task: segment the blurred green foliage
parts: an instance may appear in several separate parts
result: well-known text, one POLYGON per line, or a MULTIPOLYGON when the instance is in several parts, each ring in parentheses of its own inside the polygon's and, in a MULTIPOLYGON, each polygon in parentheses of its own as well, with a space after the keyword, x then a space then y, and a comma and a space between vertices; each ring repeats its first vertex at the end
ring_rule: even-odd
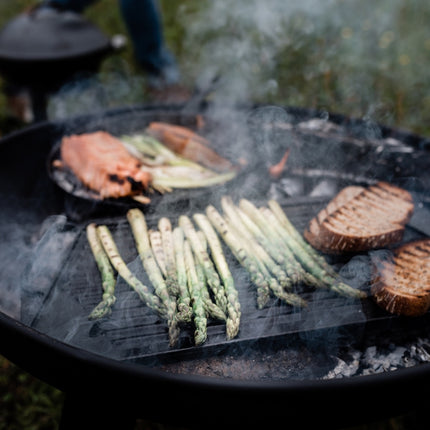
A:
POLYGON ((61 414, 61 408, 63 400, 63 393, 33 377, 12 364, 4 358, 0 356, 0 430, 49 430, 58 428, 61 414))
MULTIPOLYGON (((316 108, 358 117, 368 116, 384 124, 408 129, 423 134, 429 134, 430 106, 430 86, 428 78, 430 59, 430 3, 425 0, 308 0, 285 2, 278 0, 269 0, 264 9, 257 0, 219 1, 215 2, 191 0, 160 0, 167 44, 175 54, 182 70, 185 84, 191 87, 205 74, 221 74, 228 83, 224 92, 241 100, 316 108)), ((130 42, 123 52, 104 60, 97 83, 108 92, 108 106, 142 103, 148 100, 144 88, 144 75, 135 63, 130 42)), ((87 9, 86 17, 97 25, 107 34, 127 34, 116 0, 102 0, 87 9)), ((2 0, 0 7, 0 27, 23 8, 36 4, 34 0, 2 0)), ((0 95, 0 115, 4 108, 4 97, 0 95)), ((73 107, 66 114, 74 115, 73 107)), ((74 104, 79 95, 71 99, 74 104)))

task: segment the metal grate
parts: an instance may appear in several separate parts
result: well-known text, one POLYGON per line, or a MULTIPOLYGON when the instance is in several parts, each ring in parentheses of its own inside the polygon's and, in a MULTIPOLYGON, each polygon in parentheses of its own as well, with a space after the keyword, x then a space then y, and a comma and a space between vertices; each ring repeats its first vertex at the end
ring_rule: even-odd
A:
MULTIPOLYGON (((230 266, 238 289, 242 313, 240 331, 238 337, 227 342, 224 322, 208 320, 208 339, 204 345, 197 347, 193 346, 193 325, 183 326, 177 347, 171 349, 168 342, 167 324, 141 302, 137 295, 122 279, 118 280, 116 291, 117 301, 110 316, 99 321, 88 321, 88 316, 94 307, 101 299, 102 294, 100 276, 87 242, 84 225, 76 227, 76 238, 57 276, 40 302, 40 307, 34 310, 31 326, 45 333, 80 347, 84 347, 120 360, 131 360, 149 363, 154 359, 177 360, 189 355, 216 354, 220 348, 237 347, 263 339, 280 339, 289 334, 307 332, 320 329, 335 328, 393 318, 378 308, 370 299, 362 301, 344 298, 324 290, 316 290, 300 285, 296 286, 298 294, 308 301, 308 308, 301 310, 295 309, 273 297, 264 309, 257 309, 256 291, 245 272, 226 249, 226 255, 231 258, 230 266)), ((121 254, 132 270, 146 285, 151 286, 137 255, 130 229, 125 217, 101 221, 111 229, 121 254)), ((326 204, 328 200, 307 198, 300 200, 291 199, 283 208, 300 232, 313 215, 326 204)), ((347 276, 352 283, 361 283, 360 288, 366 288, 366 274, 356 277, 355 270, 349 270, 349 258, 332 258, 330 262, 347 276)), ((364 253, 354 262, 368 271, 368 256, 364 253)), ((148 214, 147 220, 149 228, 156 226, 159 218, 148 214)), ((408 229, 407 238, 420 237, 418 232, 408 229)), ((176 225, 177 219, 171 218, 172 224, 176 225)))

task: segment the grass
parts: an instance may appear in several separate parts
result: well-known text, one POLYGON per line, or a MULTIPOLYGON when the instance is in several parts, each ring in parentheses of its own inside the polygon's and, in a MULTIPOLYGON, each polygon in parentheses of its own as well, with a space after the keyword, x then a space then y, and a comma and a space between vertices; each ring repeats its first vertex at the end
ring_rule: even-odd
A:
POLYGON ((0 430, 45 430, 58 428, 61 414, 61 408, 64 397, 63 393, 35 378, 17 367, 0 355, 0 430))
MULTIPOLYGON (((430 135, 430 81, 428 77, 430 57, 430 3, 426 0, 306 0, 287 2, 280 0, 200 1, 161 0, 167 43, 178 59, 186 84, 191 87, 197 82, 203 83, 218 73, 223 77, 223 86, 216 91, 213 101, 220 104, 235 101, 251 101, 308 107, 359 117, 367 117, 390 126, 407 129, 423 135, 430 135)), ((0 429, 57 429, 64 397, 62 393, 27 374, 0 356, 0 429)), ((132 48, 129 44, 124 51, 105 60, 97 77, 86 86, 54 98, 50 106, 51 118, 60 114, 55 110, 61 104, 65 116, 127 104, 142 103, 148 99, 144 89, 145 78, 134 61, 132 48), (104 95, 102 103, 94 97, 101 89, 104 95)), ((117 0, 102 0, 89 8, 85 15, 107 34, 127 34, 118 12, 117 0)), ((25 8, 35 4, 34 0, 1 0, 0 5, 0 27, 25 8)), ((11 120, 6 111, 6 99, 0 90, 0 135, 24 125, 11 120)), ((406 429, 401 419, 370 425, 366 429, 406 429)), ((141 422, 137 428, 151 428, 141 422)))
MULTIPOLYGON (((232 3, 222 0, 215 2, 191 0, 184 2, 178 0, 160 1, 164 13, 165 35, 167 43, 178 59, 186 84, 192 87, 196 81, 200 82, 215 74, 223 76, 225 85, 216 93, 219 101, 256 101, 308 107, 337 112, 356 117, 367 117, 390 126, 400 127, 422 134, 430 133, 430 87, 427 77, 427 68, 430 61, 430 28, 426 25, 430 17, 430 5, 424 0, 336 0, 283 2, 279 0, 270 0, 263 9, 257 0, 243 0, 232 3)), ((64 112, 64 116, 119 105, 145 102, 144 76, 134 62, 132 47, 130 43, 122 53, 106 59, 95 82, 104 90, 103 102, 95 100, 90 88, 69 95, 72 107, 64 112)), ((101 0, 86 11, 86 16, 107 34, 126 34, 126 29, 118 13, 117 0, 101 0)), ((25 7, 34 4, 34 0, 4 0, 0 6, 0 26, 25 7)), ((0 94, 0 123, 6 100, 0 94)))

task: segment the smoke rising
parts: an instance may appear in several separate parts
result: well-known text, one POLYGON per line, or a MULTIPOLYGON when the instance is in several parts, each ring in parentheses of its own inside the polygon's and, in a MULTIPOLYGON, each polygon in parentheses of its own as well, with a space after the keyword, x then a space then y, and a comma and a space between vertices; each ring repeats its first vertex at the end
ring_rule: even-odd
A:
MULTIPOLYGON (((285 2, 280 0, 272 0, 262 3, 255 0, 230 2, 221 0, 216 2, 182 3, 175 10, 175 28, 166 27, 166 38, 176 55, 181 66, 184 82, 201 90, 206 89, 215 77, 220 77, 219 84, 209 97, 212 103, 221 106, 243 102, 258 102, 310 107, 360 117, 366 117, 390 125, 399 125, 421 132, 427 128, 430 99, 426 66, 430 61, 430 31, 427 25, 430 12, 428 2, 422 1, 383 0, 376 3, 370 0, 358 1, 329 0, 322 2, 311 0, 285 2)), ((111 107, 145 102, 145 78, 141 70, 134 69, 124 62, 115 60, 110 63, 100 75, 81 86, 68 86, 50 102, 49 117, 55 119, 83 113, 89 113, 111 107)))
MULTIPOLYGON (((366 116, 388 124, 406 120, 405 111, 414 98, 413 94, 419 87, 428 89, 425 67, 418 67, 430 61, 430 51, 425 43, 430 39, 425 18, 429 7, 423 2, 383 1, 376 4, 370 1, 352 2, 333 0, 321 2, 310 0, 288 2, 273 0, 265 2, 240 0, 235 2, 222 1, 208 2, 196 10, 183 5, 180 9, 179 17, 185 28, 184 53, 184 66, 186 73, 197 78, 220 74, 223 78, 223 87, 218 90, 212 99, 221 103, 249 100, 320 108, 360 117, 366 116)), ((408 118, 411 126, 419 126, 423 118, 408 118)), ((420 104, 427 104, 429 100, 414 100, 420 104)))

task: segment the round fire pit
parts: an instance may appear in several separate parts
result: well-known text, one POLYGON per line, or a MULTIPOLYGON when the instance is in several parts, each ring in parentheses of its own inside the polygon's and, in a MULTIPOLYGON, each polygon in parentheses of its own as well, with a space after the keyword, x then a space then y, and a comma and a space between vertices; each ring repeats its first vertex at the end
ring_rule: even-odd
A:
POLYGON ((46 112, 47 97, 58 90, 64 85, 79 77, 87 76, 97 72, 101 63, 107 55, 122 47, 124 43, 122 36, 114 36, 111 40, 97 28, 78 14, 46 7, 35 7, 10 20, 0 31, 0 72, 8 83, 19 88, 24 88, 28 90, 32 99, 35 121, 46 120, 46 112))
MULTIPOLYGON (((1 243, 0 248, 1 271, 0 332, 2 336, 1 353, 36 376, 66 392, 67 396, 63 427, 76 425, 73 410, 85 411, 85 420, 110 423, 140 417, 187 427, 236 427, 240 425, 274 425, 279 422, 297 425, 348 426, 421 408, 423 400, 419 390, 427 385, 430 376, 428 338, 429 315, 411 319, 392 316, 381 309, 370 299, 344 299, 328 292, 302 289, 298 292, 309 301, 306 311, 295 309, 273 298, 263 310, 256 307, 255 290, 239 265, 231 265, 243 309, 239 336, 227 341, 223 324, 209 320, 207 342, 196 347, 192 340, 192 328, 184 327, 176 347, 169 347, 166 323, 140 302, 138 296, 120 279, 116 285, 117 301, 110 316, 94 322, 87 317, 100 298, 102 293, 96 266, 90 256, 84 228, 91 222, 107 224, 113 232, 125 261, 141 276, 125 217, 131 203, 95 202, 78 198, 63 190, 50 177, 49 155, 63 135, 103 130, 119 136, 143 130, 152 121, 163 121, 196 129, 204 118, 200 133, 206 136, 220 154, 233 160, 244 159, 247 163, 235 180, 209 190, 192 190, 153 196, 150 206, 141 206, 151 227, 162 216, 169 216, 175 224, 179 215, 199 212, 210 203, 218 207, 221 196, 228 194, 235 200, 246 198, 260 204, 275 197, 300 232, 310 220, 342 188, 348 185, 370 185, 381 179, 406 188, 413 195, 416 211, 406 229, 405 240, 428 236, 429 195, 430 187, 428 141, 422 137, 365 121, 303 109, 262 106, 183 112, 177 108, 145 106, 106 112, 102 115, 36 125, 0 140, 1 243), (290 148, 286 169, 275 179, 268 174, 268 169, 290 148)), ((354 287, 368 292, 369 255, 364 253, 327 260, 354 287)))

